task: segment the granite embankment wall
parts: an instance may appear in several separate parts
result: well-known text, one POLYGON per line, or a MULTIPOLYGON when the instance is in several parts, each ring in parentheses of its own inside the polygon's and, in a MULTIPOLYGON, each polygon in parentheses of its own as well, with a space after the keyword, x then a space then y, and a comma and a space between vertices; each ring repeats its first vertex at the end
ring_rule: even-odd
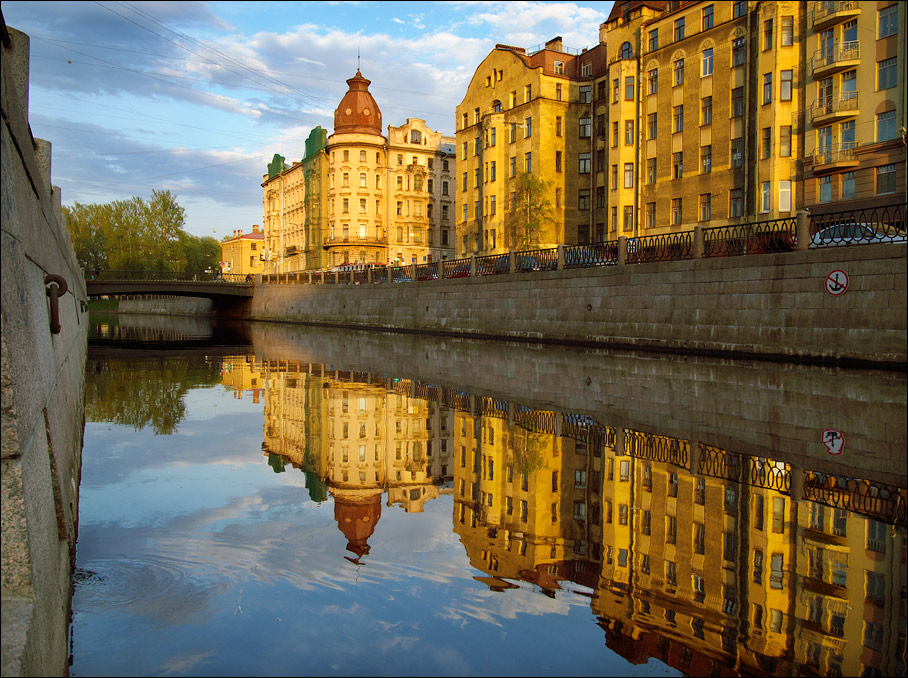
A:
POLYGON ((2 532, 2 676, 68 674, 68 631, 78 514, 78 490, 84 422, 84 388, 88 317, 86 289, 60 209, 60 189, 50 185, 50 143, 32 138, 28 123, 29 36, 1 25, 2 34, 2 254, 2 532), (47 289, 63 285, 45 283, 48 275, 62 277, 68 288, 58 302, 59 332, 52 332, 53 312, 47 289))
POLYGON ((350 285, 258 284, 246 314, 253 319, 311 323, 493 338, 572 343, 643 350, 694 352, 708 355, 747 356, 787 361, 865 363, 903 368, 908 364, 908 262, 906 244, 844 247, 738 257, 663 262, 419 282, 350 285), (837 269, 848 274, 848 290, 835 297, 826 291, 826 277, 837 269))

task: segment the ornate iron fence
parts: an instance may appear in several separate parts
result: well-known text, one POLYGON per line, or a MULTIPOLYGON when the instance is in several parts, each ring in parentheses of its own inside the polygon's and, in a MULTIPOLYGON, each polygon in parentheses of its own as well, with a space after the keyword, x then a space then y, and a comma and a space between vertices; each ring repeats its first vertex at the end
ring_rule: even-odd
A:
POLYGON ((664 234, 627 239, 627 263, 637 263, 689 259, 693 257, 693 245, 692 231, 664 234))
POLYGON ((470 276, 470 259, 466 258, 460 259, 442 261, 442 278, 458 278, 470 276))
POLYGON ((899 204, 811 215, 810 220, 810 229, 811 237, 809 249, 834 246, 871 244, 894 244, 908 242, 908 237, 906 233, 908 204, 899 204))
POLYGON ((565 246, 564 251, 564 265, 565 269, 592 267, 617 264, 618 258, 618 245, 616 241, 583 245, 565 246))
POLYGON ((791 217, 751 224, 730 225, 704 229, 704 257, 719 257, 791 251, 795 249, 797 242, 797 218, 791 217))
POLYGON ((553 434, 556 432, 556 419, 554 411, 532 409, 524 406, 515 406, 514 413, 514 423, 531 432, 553 434))
POLYGON ((439 276, 439 262, 431 262, 429 263, 417 266, 416 277, 416 281, 436 280, 439 276))
POLYGON ((489 275, 501 274, 509 272, 509 255, 488 255, 480 256, 475 258, 476 264, 476 275, 482 276, 489 275))
POLYGON ((482 415, 506 420, 508 417, 508 402, 490 397, 481 397, 479 400, 479 408, 482 415))

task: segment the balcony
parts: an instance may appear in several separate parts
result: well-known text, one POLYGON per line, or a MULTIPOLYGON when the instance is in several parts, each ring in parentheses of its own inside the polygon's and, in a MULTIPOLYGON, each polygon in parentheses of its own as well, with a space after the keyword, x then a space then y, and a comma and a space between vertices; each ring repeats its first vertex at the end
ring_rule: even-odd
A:
POLYGON ((849 68, 855 68, 860 62, 860 44, 858 40, 844 42, 837 42, 830 48, 824 48, 816 51, 811 59, 811 71, 814 79, 820 79, 849 68))
POLYGON ((813 161, 813 172, 816 174, 842 169, 857 167, 859 163, 856 154, 856 149, 854 143, 843 143, 836 145, 832 145, 815 149, 812 157, 813 161))
POLYGON ((861 12, 860 5, 861 3, 856 0, 841 0, 831 1, 813 2, 813 9, 810 18, 810 23, 814 32, 819 32, 847 19, 858 16, 861 12))
POLYGON ((859 96, 857 91, 845 92, 815 100, 809 111, 809 116, 814 127, 819 127, 851 117, 857 116, 859 112, 859 96))
POLYGON ((379 246, 383 247, 387 244, 385 238, 374 236, 345 235, 347 236, 334 236, 326 238, 323 244, 323 249, 347 245, 370 246, 379 246))

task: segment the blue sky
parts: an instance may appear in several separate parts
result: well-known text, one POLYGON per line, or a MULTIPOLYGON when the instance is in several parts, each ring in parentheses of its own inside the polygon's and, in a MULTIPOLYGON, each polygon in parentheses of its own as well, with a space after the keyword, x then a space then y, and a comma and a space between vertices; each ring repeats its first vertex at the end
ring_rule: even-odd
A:
POLYGON ((52 180, 62 190, 63 204, 107 202, 137 195, 148 199, 153 189, 171 189, 187 212, 186 230, 195 235, 220 237, 262 222, 262 176, 275 152, 299 160, 310 130, 318 125, 332 131, 333 112, 357 66, 357 51, 386 126, 403 124, 407 117, 421 118, 444 134, 454 134, 454 112, 477 65, 498 42, 531 48, 559 34, 567 47, 583 48, 597 43, 599 24, 606 19, 613 2, 110 2, 2 2, 5 23, 31 36, 29 121, 34 135, 53 143, 52 180))

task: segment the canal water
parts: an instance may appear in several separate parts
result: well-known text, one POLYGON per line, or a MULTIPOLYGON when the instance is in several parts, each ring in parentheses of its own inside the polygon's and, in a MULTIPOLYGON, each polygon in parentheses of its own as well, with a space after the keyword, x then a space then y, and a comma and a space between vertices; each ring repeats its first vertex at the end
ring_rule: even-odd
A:
POLYGON ((86 387, 86 411, 71 641, 72 676, 195 675, 906 675, 906 375, 531 346, 265 324, 219 325, 193 318, 93 314, 86 387))

